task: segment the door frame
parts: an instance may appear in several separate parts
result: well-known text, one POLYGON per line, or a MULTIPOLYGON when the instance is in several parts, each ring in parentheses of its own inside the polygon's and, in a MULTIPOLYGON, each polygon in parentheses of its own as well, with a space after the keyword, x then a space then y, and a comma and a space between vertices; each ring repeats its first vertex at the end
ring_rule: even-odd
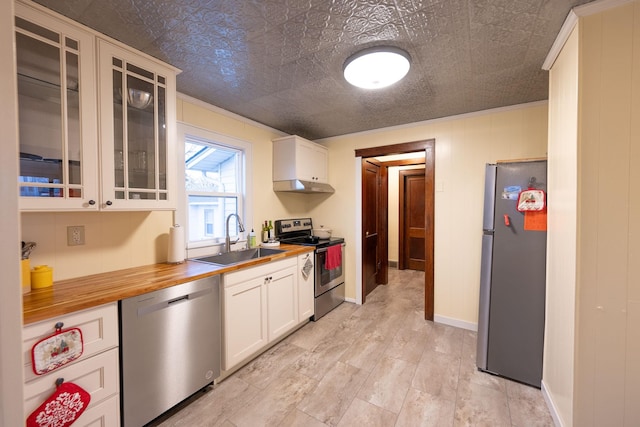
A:
MULTIPOLYGON (((435 138, 430 139, 355 150, 355 157, 364 159, 371 157, 377 157, 395 154, 401 154, 424 151, 425 157, 423 162, 425 166, 425 206, 426 222, 425 255, 425 281, 424 286, 425 292, 424 311, 426 320, 434 320, 434 205, 435 183, 435 138)), ((381 197, 387 204, 388 187, 383 185, 381 190, 385 192, 381 197)), ((383 244, 378 244, 379 250, 382 246, 387 251, 388 242, 386 234, 383 244)), ((361 279, 360 288, 363 303, 364 301, 364 283, 361 279)), ((398 162, 383 162, 384 170, 398 162)), ((362 194, 360 194, 360 218, 362 215, 362 194)), ((359 268, 362 269, 362 252, 360 252, 359 268)), ((360 227, 358 236, 362 234, 362 221, 359 221, 360 227)), ((387 259, 389 255, 384 255, 381 259, 387 259)), ((386 225, 382 228, 386 230, 386 225)), ((361 244, 365 243, 361 239, 361 244)), ((360 160, 360 169, 362 163, 360 160)))

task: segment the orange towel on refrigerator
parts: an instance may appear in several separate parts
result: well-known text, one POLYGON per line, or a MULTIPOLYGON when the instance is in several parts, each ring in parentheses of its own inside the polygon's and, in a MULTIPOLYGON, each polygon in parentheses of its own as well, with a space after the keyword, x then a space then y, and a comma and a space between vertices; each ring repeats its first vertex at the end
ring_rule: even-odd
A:
POLYGON ((337 245, 329 246, 326 253, 325 260, 325 270, 332 270, 337 268, 341 266, 342 260, 342 252, 341 245, 339 244, 337 245))

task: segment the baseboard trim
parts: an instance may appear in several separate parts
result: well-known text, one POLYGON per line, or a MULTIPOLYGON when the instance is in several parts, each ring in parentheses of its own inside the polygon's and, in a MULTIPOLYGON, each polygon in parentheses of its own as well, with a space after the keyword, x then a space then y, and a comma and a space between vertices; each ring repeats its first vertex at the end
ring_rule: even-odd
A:
POLYGON ((345 299, 346 302, 354 303, 358 303, 357 302, 355 298, 351 298, 347 297, 345 299))
POLYGON ((464 329, 473 331, 477 331, 477 323, 468 322, 458 319, 438 315, 434 315, 434 322, 448 325, 464 329))
POLYGON ((564 427, 559 416, 558 412, 553 400, 549 394, 545 384, 544 380, 542 380, 541 385, 541 389, 543 397, 545 401, 550 412, 552 418, 556 427, 564 427))

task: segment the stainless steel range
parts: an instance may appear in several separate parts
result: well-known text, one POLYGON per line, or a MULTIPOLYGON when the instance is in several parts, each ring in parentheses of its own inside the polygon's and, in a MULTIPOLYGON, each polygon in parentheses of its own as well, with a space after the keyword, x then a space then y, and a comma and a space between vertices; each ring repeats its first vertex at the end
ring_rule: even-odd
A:
POLYGON ((275 236, 283 243, 295 244, 315 247, 315 278, 314 283, 315 293, 315 308, 312 320, 317 320, 345 301, 344 264, 344 249, 345 243, 344 238, 334 237, 327 239, 320 239, 312 234, 313 227, 311 218, 275 220, 275 236), (336 247, 340 247, 339 261, 336 261, 336 257, 330 256, 336 247))

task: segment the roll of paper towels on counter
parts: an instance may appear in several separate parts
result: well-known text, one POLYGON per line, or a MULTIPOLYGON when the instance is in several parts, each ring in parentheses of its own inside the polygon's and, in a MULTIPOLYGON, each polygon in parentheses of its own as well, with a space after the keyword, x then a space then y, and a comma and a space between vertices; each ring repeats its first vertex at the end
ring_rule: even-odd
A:
POLYGON ((184 262, 185 258, 185 239, 184 228, 177 224, 170 228, 169 235, 168 255, 167 260, 168 263, 180 263, 184 262))

